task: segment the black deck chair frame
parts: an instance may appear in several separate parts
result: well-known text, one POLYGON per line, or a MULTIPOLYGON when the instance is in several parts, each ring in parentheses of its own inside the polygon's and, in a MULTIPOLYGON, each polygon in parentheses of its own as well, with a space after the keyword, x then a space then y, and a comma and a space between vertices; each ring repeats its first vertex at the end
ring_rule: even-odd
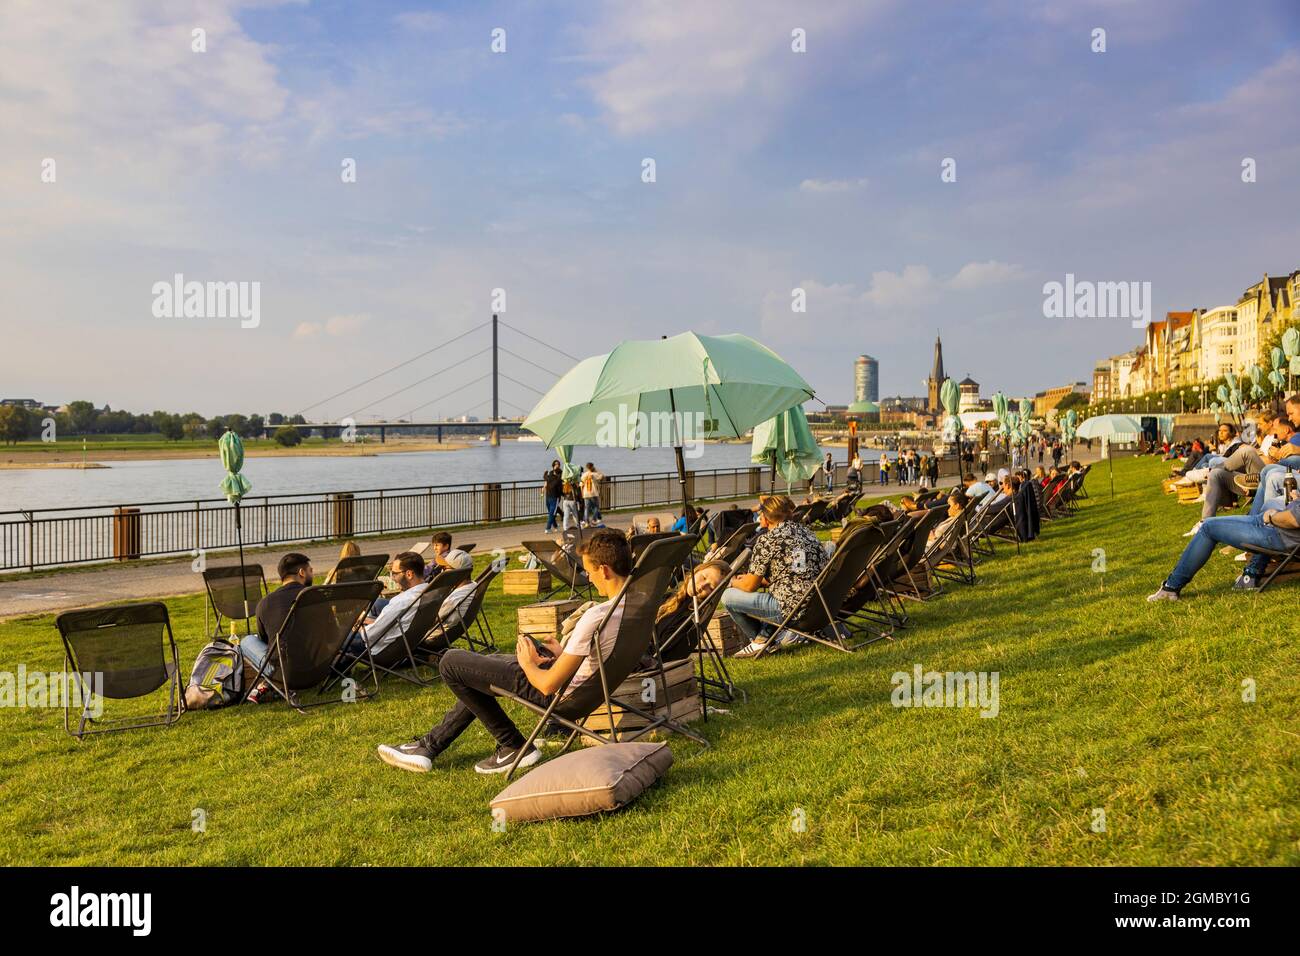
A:
POLYGON ((1257 593, 1262 593, 1273 581, 1280 574, 1294 562, 1300 562, 1300 544, 1288 549, 1273 549, 1257 546, 1243 546, 1242 550, 1248 553, 1266 556, 1275 561, 1277 565, 1260 582, 1257 589, 1257 593))
MULTIPOLYGON (((416 653, 433 661, 459 640, 464 639, 468 648, 477 653, 490 653, 496 651, 495 637, 481 612, 488 588, 503 568, 504 562, 494 562, 483 569, 474 581, 476 587, 455 604, 457 620, 449 626, 441 616, 421 636, 415 648, 416 653), (477 627, 477 637, 473 631, 473 627, 477 627)), ((459 587, 463 581, 458 581, 455 586, 459 587)), ((466 581, 469 569, 465 569, 466 581)))
POLYGON ((994 541, 999 540, 1014 542, 1017 552, 1020 553, 1020 541, 1015 525, 1015 497, 1009 497, 989 504, 984 510, 977 510, 968 527, 967 544, 974 560, 994 556, 994 541))
POLYGON ((372 554, 342 558, 334 568, 330 578, 330 584, 339 584, 375 580, 389 565, 389 554, 372 554))
POLYGON ((506 777, 511 779, 522 757, 532 751, 534 741, 549 722, 570 730, 561 753, 566 752, 580 734, 598 744, 635 740, 663 727, 708 745, 705 739, 668 718, 669 703, 665 702, 664 713, 653 715, 624 699, 614 700, 612 694, 635 669, 652 642, 655 616, 673 572, 684 564, 697 539, 692 535, 681 535, 649 544, 598 626, 592 649, 597 673, 566 698, 563 694, 567 686, 559 688, 544 707, 493 685, 491 690, 496 696, 515 701, 541 717, 521 748, 506 777), (607 658, 601 656, 599 636, 615 609, 623 608, 615 643, 607 658), (618 729, 614 707, 644 719, 645 725, 630 732, 618 729), (588 718, 602 711, 608 716, 608 730, 600 731, 584 726, 588 718))
POLYGON ((177 650, 166 606, 161 601, 64 612, 54 621, 64 646, 64 730, 79 740, 91 735, 155 726, 169 726, 178 720, 183 710, 177 650), (157 715, 100 719, 91 715, 95 693, 103 699, 129 700, 143 698, 167 686, 166 707, 157 715), (74 690, 80 714, 76 731, 72 730, 70 717, 74 690), (87 730, 87 724, 100 724, 100 728, 87 730), (135 665, 123 668, 123 662, 135 665))
POLYGON ((371 668, 420 686, 431 686, 437 679, 436 669, 427 679, 420 674, 420 666, 434 666, 420 650, 421 641, 426 634, 440 625, 439 611, 443 602, 455 589, 469 580, 470 569, 447 569, 435 577, 416 601, 414 616, 403 627, 400 620, 393 625, 397 630, 396 636, 377 652, 372 649, 368 655, 348 655, 328 679, 323 689, 327 689, 349 674, 354 667, 363 663, 371 668))
POLYGON ((708 720, 708 702, 733 703, 738 699, 747 703, 747 693, 737 686, 731 676, 721 650, 707 637, 707 629, 716 613, 723 594, 735 576, 742 572, 750 556, 746 549, 730 564, 731 569, 712 592, 701 600, 693 594, 691 615, 661 643, 655 642, 658 657, 662 660, 663 655, 693 634, 695 643, 692 653, 696 656, 698 664, 697 680, 704 702, 704 720, 708 720))
POLYGON ((864 643, 882 639, 892 639, 894 630, 909 626, 910 618, 903 600, 891 585, 891 578, 903 572, 903 552, 910 549, 915 534, 926 516, 918 512, 877 526, 882 536, 878 549, 870 553, 841 609, 840 621, 856 634, 864 629, 877 635, 864 643))
POLYGON ((205 631, 209 608, 215 617, 210 635, 212 639, 224 639, 229 637, 221 633, 222 619, 234 622, 243 621, 245 637, 251 632, 250 622, 261 599, 267 593, 263 568, 259 563, 204 568, 202 575, 208 600, 205 606, 205 631))
POLYGON ((575 546, 572 552, 549 538, 532 541, 522 541, 522 545, 552 577, 556 584, 540 601, 547 601, 568 589, 568 598, 590 599, 592 586, 583 568, 575 546))
POLYGON ((936 508, 912 513, 920 516, 907 541, 906 554, 900 554, 902 561, 901 573, 885 581, 886 586, 899 598, 924 602, 939 589, 933 579, 930 567, 925 561, 929 535, 934 528, 944 520, 946 514, 943 509, 936 508))
POLYGON ((972 586, 977 580, 973 556, 966 540, 967 531, 974 507, 974 501, 969 501, 962 511, 943 532, 932 548, 927 549, 925 560, 935 580, 955 580, 972 586))
POLYGON ((757 532, 758 526, 755 522, 750 521, 733 530, 727 539, 705 553, 704 560, 722 560, 730 564, 743 552, 747 549, 749 543, 757 532))
MULTIPOLYGON (((347 676, 356 659, 347 657, 345 651, 350 635, 360 627, 369 609, 382 590, 382 585, 377 579, 303 588, 296 596, 280 629, 271 637, 267 655, 252 681, 248 682, 245 697, 262 681, 299 713, 305 713, 307 708, 350 701, 345 695, 327 699, 324 694, 338 680, 347 676), (317 699, 303 704, 298 693, 316 690, 317 699)), ((359 701, 379 694, 378 669, 374 665, 368 644, 364 658, 369 665, 373 691, 361 691, 359 684, 352 700, 359 701)))
MULTIPOLYGON (((773 628, 773 636, 789 631, 813 641, 846 653, 850 653, 878 638, 850 643, 844 634, 840 614, 845 598, 872 557, 885 544, 885 534, 878 525, 865 524, 853 528, 840 539, 835 550, 796 604, 773 628), (830 628, 836 638, 827 638, 823 631, 830 628)), ((755 655, 756 660, 773 651, 776 642, 770 638, 755 655)))

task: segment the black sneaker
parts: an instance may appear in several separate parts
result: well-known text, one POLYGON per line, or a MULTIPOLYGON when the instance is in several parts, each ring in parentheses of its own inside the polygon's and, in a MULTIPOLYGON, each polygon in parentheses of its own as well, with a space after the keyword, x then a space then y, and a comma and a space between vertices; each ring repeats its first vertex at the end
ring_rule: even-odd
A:
MULTIPOLYGON (((493 755, 475 764, 475 771, 482 774, 490 774, 503 773, 509 771, 514 761, 519 748, 508 749, 499 747, 493 755)), ((534 746, 531 751, 519 761, 519 768, 531 767, 541 759, 541 752, 534 746)))
POLYGON ((1259 589, 1259 583, 1257 578, 1243 572, 1236 580, 1233 585, 1233 590, 1244 591, 1251 591, 1259 589))
POLYGON ((432 759, 437 755, 421 738, 398 746, 381 745, 377 748, 378 756, 389 765, 413 772, 429 772, 432 768, 432 759))

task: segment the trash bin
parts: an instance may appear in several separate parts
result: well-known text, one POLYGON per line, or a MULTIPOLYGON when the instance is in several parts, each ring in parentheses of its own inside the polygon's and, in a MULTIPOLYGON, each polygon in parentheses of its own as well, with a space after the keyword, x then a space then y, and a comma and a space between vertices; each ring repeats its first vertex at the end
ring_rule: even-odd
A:
POLYGON ((500 483, 487 483, 484 487, 483 495, 482 520, 487 523, 500 522, 502 515, 502 487, 500 483))
POLYGON ((115 508, 113 514, 113 556, 115 560, 122 561, 139 559, 141 551, 141 521, 139 508, 115 508))
POLYGON ((339 493, 333 497, 333 537, 338 538, 348 538, 353 536, 355 503, 353 493, 339 493))

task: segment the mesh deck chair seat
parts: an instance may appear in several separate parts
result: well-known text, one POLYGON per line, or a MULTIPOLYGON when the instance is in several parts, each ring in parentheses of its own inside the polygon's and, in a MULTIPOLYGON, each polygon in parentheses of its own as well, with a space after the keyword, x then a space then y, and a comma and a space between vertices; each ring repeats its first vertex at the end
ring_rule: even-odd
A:
POLYGON ((827 499, 819 499, 809 504, 806 512, 799 518, 792 518, 792 520, 798 520, 807 525, 813 525, 820 521, 827 510, 830 503, 827 499))
POLYGON ((656 634, 651 646, 661 670, 666 663, 676 661, 684 655, 694 654, 698 662, 697 678, 704 701, 704 718, 707 723, 709 702, 730 703, 740 698, 747 699, 746 693, 735 684, 726 665, 721 648, 706 637, 707 628, 715 615, 723 594, 735 576, 742 572, 749 559, 749 553, 746 549, 731 562, 731 569, 710 594, 701 600, 693 596, 690 612, 680 624, 660 642, 656 634))
POLYGON ((332 571, 329 584, 338 584, 369 581, 377 578, 389 565, 389 554, 376 554, 374 555, 360 555, 341 559, 332 571))
POLYGON ((957 580, 967 584, 977 583, 973 559, 970 548, 966 546, 966 536, 974 505, 974 501, 968 500, 960 513, 932 544, 927 547, 924 560, 935 579, 957 580))
POLYGON ((716 545, 704 554, 704 560, 720 560, 731 563, 745 550, 757 531, 758 525, 752 520, 734 529, 725 540, 716 545))
POLYGON ((657 610, 674 571, 683 564, 697 540, 691 535, 679 535, 651 543, 635 564, 630 575, 599 624, 592 642, 591 656, 597 671, 567 696, 567 685, 559 689, 544 708, 493 685, 492 694, 515 701, 541 717, 519 751, 507 777, 513 776, 522 757, 532 751, 534 742, 544 726, 552 722, 570 730, 562 752, 567 751, 579 734, 599 744, 637 739, 664 727, 706 744, 706 740, 667 717, 668 705, 658 715, 647 712, 634 702, 613 698, 613 693, 638 665, 651 643, 657 610), (607 656, 602 659, 600 637, 615 608, 623 608, 612 648, 607 656), (644 721, 644 725, 634 730, 619 729, 616 713, 629 712, 644 721), (584 723, 597 712, 608 718, 606 731, 587 728, 584 723))
MULTIPOLYGON (((440 616, 424 631, 416 648, 416 653, 428 657, 434 657, 463 639, 469 649, 478 653, 487 653, 496 651, 495 639, 490 627, 481 612, 488 588, 502 569, 495 563, 485 568, 475 580, 475 588, 455 605, 455 619, 450 624, 440 616), (477 637, 471 629, 477 627, 477 637)), ((468 578, 468 568, 464 573, 468 578)))
MULTIPOLYGON (((789 631, 826 646, 848 653, 872 641, 867 639, 850 645, 839 623, 840 613, 848 593, 871 558, 885 544, 885 535, 879 525, 865 524, 854 527, 840 539, 834 552, 792 610, 784 615, 773 631, 774 635, 789 631), (824 632, 829 629, 835 636, 829 639, 824 632)), ((756 660, 771 652, 778 643, 770 638, 755 655, 756 660)))
POLYGON ((429 583, 416 602, 414 614, 404 627, 400 619, 391 626, 395 633, 385 641, 385 635, 367 635, 368 642, 384 644, 377 652, 371 648, 370 654, 353 656, 346 660, 330 679, 330 683, 339 680, 357 663, 364 663, 383 672, 421 686, 432 686, 436 674, 426 678, 420 674, 420 665, 432 666, 428 655, 421 652, 420 645, 425 635, 440 625, 439 611, 443 602, 455 589, 468 581, 470 576, 470 569, 445 570, 429 583))
POLYGON ((995 539, 1014 541, 1018 552, 1020 548, 1019 537, 1015 530, 1014 521, 1015 510, 1013 496, 992 503, 982 510, 977 510, 969 525, 967 537, 969 547, 973 555, 991 556, 994 552, 993 543, 995 539), (1006 533, 1010 528, 1010 536, 1006 533))
MULTIPOLYGON (((266 658, 248 687, 247 695, 262 679, 283 699, 301 714, 308 707, 345 701, 346 697, 323 698, 334 679, 345 676, 348 666, 344 658, 344 650, 350 636, 361 624, 367 612, 382 589, 381 582, 373 580, 307 587, 297 593, 282 626, 270 639, 266 658), (300 703, 299 694, 316 690, 318 699, 307 703, 300 703)), ((365 699, 378 693, 378 668, 370 667, 374 692, 358 692, 355 699, 365 699)))
POLYGON ((899 552, 899 567, 893 575, 883 576, 885 586, 899 598, 923 601, 935 590, 930 571, 924 559, 928 547, 929 535, 946 517, 945 511, 939 507, 909 514, 908 519, 915 522, 899 552))
POLYGON ((202 575, 209 603, 205 608, 205 622, 208 608, 214 613, 213 629, 210 633, 212 638, 222 638, 222 619, 233 623, 243 621, 245 636, 251 631, 250 622, 258 604, 266 592, 263 568, 260 564, 244 564, 241 569, 240 565, 205 568, 202 575))
POLYGON ((649 544, 656 540, 677 536, 678 532, 666 531, 666 532, 634 534, 629 540, 629 547, 634 562, 649 544))
POLYGON ((568 589, 570 598, 578 597, 589 598, 592 591, 592 586, 577 556, 576 548, 571 551, 548 539, 532 541, 522 541, 522 545, 537 561, 540 566, 551 574, 553 580, 558 582, 541 600, 549 600, 555 595, 568 589))
POLYGON ((65 612, 54 621, 64 645, 64 730, 80 739, 92 734, 156 726, 169 726, 181 717, 182 703, 177 651, 166 606, 156 602, 65 612), (103 700, 134 700, 148 697, 166 686, 166 701, 160 713, 103 719, 93 714, 95 694, 103 700), (70 714, 74 689, 80 714, 76 731, 71 728, 70 714))
POLYGON ((880 547, 867 555, 866 562, 842 603, 839 619, 855 633, 864 629, 876 633, 876 639, 892 638, 892 630, 908 626, 910 619, 902 600, 890 584, 893 578, 904 571, 904 555, 912 546, 915 533, 926 517, 921 514, 914 514, 876 525, 881 535, 880 547))

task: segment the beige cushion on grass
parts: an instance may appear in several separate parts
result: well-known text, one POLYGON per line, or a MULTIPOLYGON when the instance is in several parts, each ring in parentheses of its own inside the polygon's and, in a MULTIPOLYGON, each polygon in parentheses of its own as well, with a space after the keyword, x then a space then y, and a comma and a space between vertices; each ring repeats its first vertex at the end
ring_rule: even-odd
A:
POLYGON ((490 802, 493 810, 503 810, 507 821, 530 821, 587 815, 621 808, 635 799, 666 772, 673 760, 670 749, 663 743, 628 742, 603 745, 567 753, 544 763, 507 787, 490 802))

